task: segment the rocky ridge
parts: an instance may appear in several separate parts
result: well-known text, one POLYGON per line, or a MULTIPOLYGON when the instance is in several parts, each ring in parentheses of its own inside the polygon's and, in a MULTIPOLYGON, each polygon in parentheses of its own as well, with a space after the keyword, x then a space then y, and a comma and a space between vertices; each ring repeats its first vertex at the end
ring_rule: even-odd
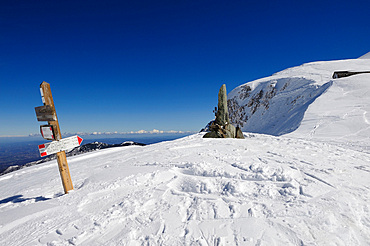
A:
POLYGON ((342 114, 341 108, 358 108, 362 112, 367 112, 368 103, 364 94, 368 89, 368 80, 369 74, 359 74, 344 78, 332 79, 334 71, 367 71, 369 68, 369 59, 362 58, 356 59, 332 61, 322 61, 309 63, 287 69, 268 77, 249 82, 241 85, 237 87, 228 94, 228 109, 231 123, 235 126, 240 126, 243 131, 278 136, 290 133, 295 133, 298 128, 303 125, 308 133, 313 131, 317 133, 317 126, 323 126, 322 122, 333 123, 333 118, 337 124, 344 124, 343 128, 347 128, 348 112, 342 114), (314 117, 315 121, 309 120, 310 118, 307 110, 320 102, 320 113, 314 117), (338 99, 330 104, 322 103, 328 100, 318 100, 323 96, 338 99), (356 93, 356 97, 349 96, 356 93), (335 111, 339 115, 332 115, 335 111), (352 98, 356 98, 357 103, 352 98))

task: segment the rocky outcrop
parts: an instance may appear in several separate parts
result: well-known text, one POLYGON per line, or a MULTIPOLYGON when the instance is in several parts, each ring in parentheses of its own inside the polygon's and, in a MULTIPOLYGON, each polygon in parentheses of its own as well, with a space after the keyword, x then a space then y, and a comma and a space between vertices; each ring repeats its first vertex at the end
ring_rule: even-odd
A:
POLYGON ((227 99, 226 86, 224 83, 219 90, 218 99, 218 108, 216 112, 216 118, 208 127, 209 131, 202 137, 207 138, 239 138, 244 139, 243 133, 242 133, 240 128, 233 125, 230 122, 228 110, 227 99))
POLYGON ((295 131, 300 125, 306 110, 312 102, 327 90, 333 83, 330 79, 328 82, 323 81, 319 83, 314 80, 301 77, 290 77, 276 78, 273 76, 247 83, 236 88, 228 94, 228 110, 231 124, 240 126, 242 131, 279 136, 285 134, 295 131))

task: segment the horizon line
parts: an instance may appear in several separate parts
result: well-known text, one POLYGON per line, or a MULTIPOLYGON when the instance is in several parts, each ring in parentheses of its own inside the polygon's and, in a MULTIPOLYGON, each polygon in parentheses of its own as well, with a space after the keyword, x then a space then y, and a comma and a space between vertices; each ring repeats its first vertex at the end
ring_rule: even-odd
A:
MULTIPOLYGON (((64 132, 63 135, 68 135, 66 136, 75 135, 79 135, 83 136, 90 135, 115 135, 136 134, 173 134, 196 133, 199 131, 187 131, 177 130, 179 131, 173 130, 169 130, 167 131, 154 129, 149 131, 145 130, 132 131, 128 132, 117 132, 119 131, 111 132, 96 132, 98 131, 90 132, 78 132, 74 133, 64 132)), ((0 135, 0 138, 21 137, 34 137, 41 136, 41 133, 30 133, 32 134, 24 135, 0 135)))

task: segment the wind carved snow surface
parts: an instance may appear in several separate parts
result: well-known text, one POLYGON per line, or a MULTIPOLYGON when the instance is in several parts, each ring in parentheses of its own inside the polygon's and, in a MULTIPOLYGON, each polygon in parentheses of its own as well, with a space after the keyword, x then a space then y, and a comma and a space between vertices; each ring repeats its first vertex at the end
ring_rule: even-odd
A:
POLYGON ((331 80, 332 72, 336 70, 366 70, 370 65, 369 59, 311 63, 285 70, 270 77, 245 84, 230 92, 229 99, 245 109, 234 111, 235 119, 245 120, 244 129, 279 135, 290 132, 282 137, 244 132, 246 139, 203 139, 201 133, 180 139, 146 146, 117 147, 84 154, 67 158, 75 190, 64 196, 57 165, 55 160, 0 176, 0 245, 201 245, 370 245, 370 157, 369 98, 370 74, 365 74, 331 80))
POLYGON ((199 245, 366 245, 370 243, 369 166, 370 155, 364 152, 346 149, 333 144, 255 134, 246 135, 246 140, 232 139, 203 139, 201 133, 177 140, 141 147, 119 147, 73 157, 69 160, 75 191, 63 196, 56 162, 52 161, 5 175, 0 178, 1 193, 0 210, 0 245, 199 245))
POLYGON ((241 126, 243 131, 274 135, 277 136, 290 133, 297 137, 340 139, 355 141, 359 139, 370 139, 370 129, 366 115, 370 110, 370 74, 364 74, 333 80, 331 77, 334 71, 367 71, 370 67, 370 59, 353 59, 336 61, 314 62, 284 70, 271 76, 244 84, 231 91, 228 96, 230 117, 233 124, 241 126))
POLYGON ((315 83, 315 81, 303 78, 290 77, 292 78, 286 78, 274 79, 262 82, 252 90, 250 85, 246 84, 238 88, 230 93, 228 102, 231 121, 234 125, 239 125, 245 131, 268 134, 277 136, 292 132, 298 128, 308 107, 311 103, 331 86, 332 82, 328 82, 320 86, 315 83))

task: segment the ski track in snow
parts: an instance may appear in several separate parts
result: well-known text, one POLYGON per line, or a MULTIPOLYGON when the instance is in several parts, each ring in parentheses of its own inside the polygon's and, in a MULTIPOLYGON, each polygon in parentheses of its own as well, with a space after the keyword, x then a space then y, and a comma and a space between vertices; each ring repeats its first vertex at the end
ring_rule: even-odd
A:
POLYGON ((360 59, 310 63, 284 70, 269 77, 250 82, 231 91, 229 97, 234 105, 233 112, 240 122, 246 121, 243 130, 279 135, 292 132, 284 136, 276 137, 259 134, 245 134, 246 139, 203 139, 201 134, 142 147, 134 146, 107 149, 68 158, 69 165, 75 190, 64 196, 56 160, 13 172, 0 177, 0 245, 46 245, 50 246, 69 245, 262 245, 370 245, 370 144, 370 121, 368 117, 369 74, 365 74, 332 80, 332 71, 365 71, 369 69, 369 60, 364 56, 360 59))
POLYGON ((201 133, 181 139, 142 147, 124 147, 90 153, 70 158, 69 162, 75 191, 63 196, 56 163, 52 161, 5 175, 0 180, 0 245, 294 245, 370 245, 369 166, 370 154, 323 142, 314 142, 300 139, 253 134, 249 134, 245 140, 233 139, 203 139, 201 133))

